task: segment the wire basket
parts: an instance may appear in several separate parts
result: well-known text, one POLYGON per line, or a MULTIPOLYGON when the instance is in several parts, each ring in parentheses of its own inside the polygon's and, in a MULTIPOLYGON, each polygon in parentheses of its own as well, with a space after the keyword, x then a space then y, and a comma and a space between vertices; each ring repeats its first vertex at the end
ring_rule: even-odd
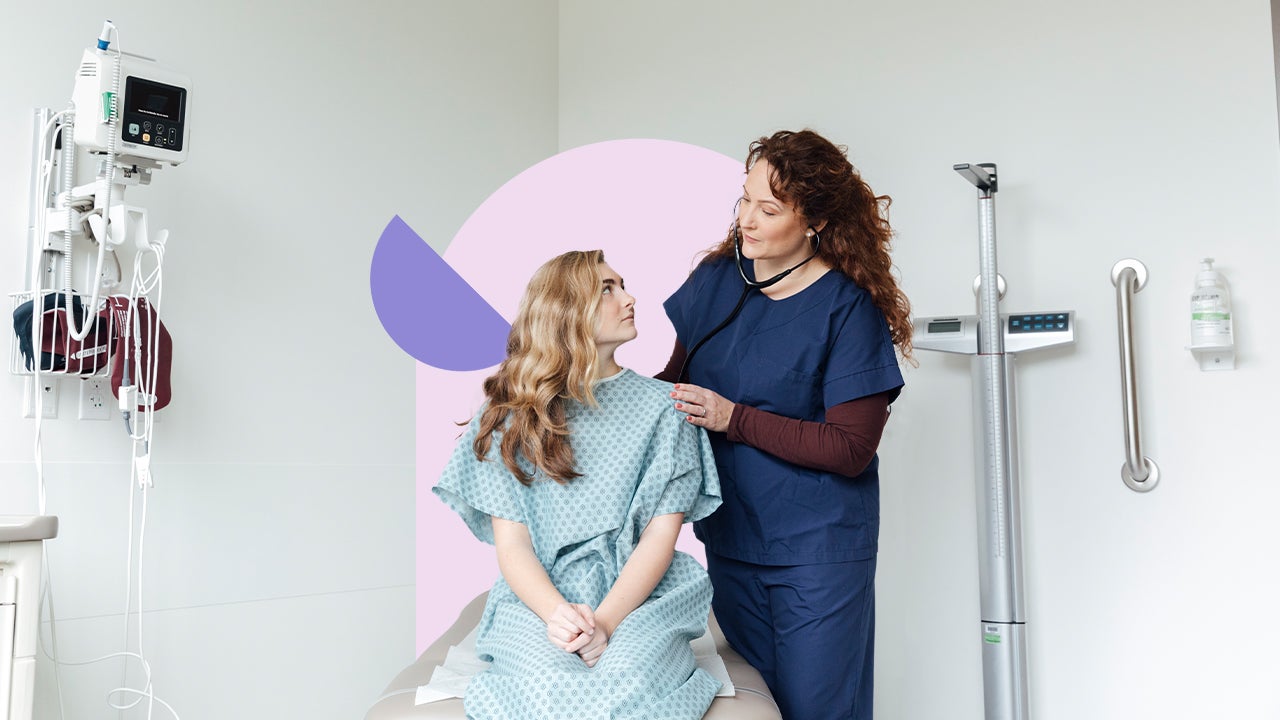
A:
POLYGON ((106 298, 100 298, 99 305, 90 316, 94 326, 81 341, 72 337, 67 317, 68 303, 79 322, 83 322, 83 307, 90 299, 81 295, 50 290, 41 292, 42 312, 37 312, 30 292, 11 293, 12 322, 10 372, 16 375, 32 375, 37 361, 41 373, 79 377, 110 377, 114 358, 115 314, 106 310, 108 303, 106 298), (36 317, 42 322, 42 346, 36 350, 31 341, 31 327, 36 317))

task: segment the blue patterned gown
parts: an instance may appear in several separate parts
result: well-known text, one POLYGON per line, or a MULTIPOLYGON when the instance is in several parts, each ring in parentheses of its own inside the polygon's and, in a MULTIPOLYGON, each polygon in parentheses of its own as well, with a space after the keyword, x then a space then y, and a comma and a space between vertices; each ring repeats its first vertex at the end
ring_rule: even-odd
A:
MULTIPOLYGON (((572 403, 568 413, 578 477, 564 486, 538 473, 531 487, 522 486, 503 465, 496 436, 486 462, 477 461, 471 447, 479 422, 474 419, 459 442, 434 492, 460 515, 478 539, 493 544, 491 515, 527 525, 536 554, 554 584, 568 602, 597 607, 613 585, 651 517, 682 511, 686 522, 707 517, 721 502, 714 460, 705 432, 682 420, 669 395, 671 385, 625 370, 596 384, 597 408, 572 403)), ((712 590, 706 571, 692 557, 677 551, 668 570, 648 599, 618 625, 596 667, 588 668, 578 656, 555 647, 547 638, 545 623, 526 607, 501 577, 495 582, 479 625, 476 648, 481 659, 493 664, 469 683, 464 700, 467 717, 477 720, 701 719, 719 688, 719 682, 697 667, 688 642, 705 632, 712 590)))

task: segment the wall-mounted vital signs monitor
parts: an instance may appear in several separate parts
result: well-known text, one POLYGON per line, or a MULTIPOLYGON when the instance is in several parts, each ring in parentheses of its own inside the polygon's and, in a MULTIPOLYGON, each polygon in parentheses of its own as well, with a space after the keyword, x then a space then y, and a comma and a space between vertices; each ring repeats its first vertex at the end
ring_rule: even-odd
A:
POLYGON ((189 135, 187 116, 191 83, 188 77, 163 67, 147 57, 87 48, 78 70, 72 99, 76 109, 75 144, 92 152, 107 153, 114 134, 114 151, 122 158, 139 158, 177 165, 186 160, 189 135), (116 109, 114 123, 111 111, 113 99, 116 109))

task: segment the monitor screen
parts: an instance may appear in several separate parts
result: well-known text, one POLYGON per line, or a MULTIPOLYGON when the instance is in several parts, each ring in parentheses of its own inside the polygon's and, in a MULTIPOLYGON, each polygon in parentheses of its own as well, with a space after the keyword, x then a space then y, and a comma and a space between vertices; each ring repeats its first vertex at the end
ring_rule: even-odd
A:
POLYGON ((134 77, 128 77, 126 82, 124 112, 127 115, 135 114, 173 123, 182 123, 186 89, 134 77))

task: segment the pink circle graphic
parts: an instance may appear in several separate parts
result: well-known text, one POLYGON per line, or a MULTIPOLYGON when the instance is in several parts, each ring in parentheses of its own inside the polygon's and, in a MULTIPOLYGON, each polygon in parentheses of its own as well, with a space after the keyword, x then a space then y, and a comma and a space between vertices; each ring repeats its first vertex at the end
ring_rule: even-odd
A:
MULTIPOLYGON (((636 298, 636 323, 640 337, 618 350, 620 364, 650 376, 663 369, 673 347, 674 334, 661 306, 685 279, 700 253, 722 239, 733 219, 733 203, 741 195, 742 162, 701 147, 670 141, 634 139, 604 142, 568 150, 535 165, 502 186, 479 207, 459 231, 444 254, 445 262, 508 322, 514 317, 521 294, 535 269, 551 257, 572 249, 600 249, 636 298)), ((479 593, 489 588, 498 574, 493 548, 472 537, 459 518, 431 493, 461 431, 457 423, 467 421, 483 401, 481 383, 495 368, 456 373, 422 364, 417 365, 417 539, 417 647, 420 652, 453 622, 459 609, 479 593)), ((702 550, 687 526, 678 547, 701 558, 702 550)), ((466 336, 436 339, 440 342, 467 343, 466 336)), ((429 310, 447 314, 448 306, 429 310)))

